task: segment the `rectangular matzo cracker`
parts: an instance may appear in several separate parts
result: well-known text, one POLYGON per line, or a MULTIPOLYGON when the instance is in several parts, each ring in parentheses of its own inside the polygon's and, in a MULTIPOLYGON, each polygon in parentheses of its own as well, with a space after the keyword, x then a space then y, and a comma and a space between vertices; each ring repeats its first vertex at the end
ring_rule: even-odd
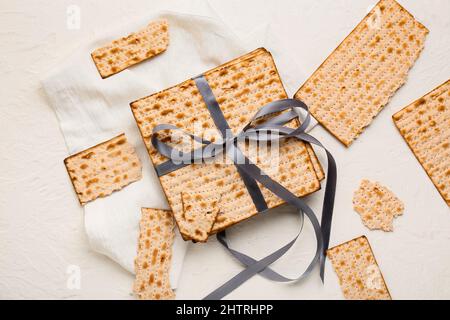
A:
MULTIPOLYGON (((205 73, 206 78, 234 134, 242 130, 253 115, 264 105, 272 101, 287 98, 287 96, 270 53, 263 49, 259 49, 205 73)), ((211 233, 215 233, 256 214, 257 210, 235 166, 230 163, 223 163, 218 159, 212 164, 193 164, 161 177, 159 177, 181 233, 185 240, 199 240, 192 236, 192 224, 183 218, 181 195, 186 190, 206 198, 213 194, 222 196, 220 200, 220 210, 211 233)), ((188 80, 176 86, 131 103, 133 113, 153 163, 156 166, 168 160, 156 151, 151 142, 152 129, 158 124, 167 123, 173 124, 199 136, 206 136, 211 142, 220 139, 220 135, 193 80, 188 80)), ((280 145, 279 170, 270 175, 276 159, 264 156, 250 158, 273 178, 282 184, 298 196, 304 196, 316 191, 321 187, 309 153, 305 143, 294 140, 287 140, 280 145)), ((265 188, 261 188, 270 209, 284 203, 265 188)), ((169 135, 162 135, 161 138, 176 145, 169 135)), ((189 146, 185 151, 190 151, 193 146, 189 146)), ((255 154, 250 150, 247 154, 255 154)))
POLYGON ((338 276, 341 288, 346 299, 355 300, 391 300, 391 297, 373 253, 367 238, 363 236, 342 244, 328 250, 327 255, 331 262, 335 271, 338 276))
POLYGON ((134 181, 141 179, 141 164, 133 146, 127 140, 124 133, 114 138, 71 156, 64 160, 65 165, 81 205, 85 205, 88 202, 94 200, 99 197, 105 197, 113 192, 121 189, 134 181))
POLYGON ((170 283, 170 271, 172 255, 172 248, 175 236, 173 216, 170 211, 156 209, 142 208, 141 212, 140 231, 137 256, 135 260, 135 272, 136 276, 133 287, 133 291, 139 299, 148 300, 165 300, 175 298, 175 294, 172 289, 170 283))
POLYGON ((106 78, 119 72, 131 66, 150 58, 163 52, 167 49, 169 42, 168 23, 165 19, 149 23, 146 28, 122 38, 114 41, 107 45, 92 52, 91 56, 102 78, 106 78))
POLYGON ((450 207, 450 80, 394 115, 393 119, 398 129, 412 151, 427 173, 445 201, 450 207))
POLYGON ((406 81, 408 72, 422 51, 428 30, 394 0, 381 0, 353 31, 326 60, 296 93, 295 98, 304 102, 308 105, 313 116, 331 133, 347 147, 357 138, 389 101, 394 94, 406 81))

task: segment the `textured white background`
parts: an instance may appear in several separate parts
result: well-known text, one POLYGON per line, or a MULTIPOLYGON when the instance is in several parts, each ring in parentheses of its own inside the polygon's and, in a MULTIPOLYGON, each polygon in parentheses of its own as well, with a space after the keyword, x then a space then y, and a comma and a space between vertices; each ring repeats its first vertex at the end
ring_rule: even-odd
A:
MULTIPOLYGON (((93 32, 117 23, 125 23, 146 13, 163 9, 183 1, 134 0, 130 1, 108 0, 14 1, 0 0, 0 298, 55 299, 105 298, 130 299, 133 277, 111 261, 91 251, 83 230, 83 217, 63 165, 67 152, 54 114, 48 105, 39 83, 40 77, 83 42, 93 36, 93 32), (76 3, 81 9, 81 29, 73 30, 66 29, 66 7, 76 3), (76 290, 67 289, 67 267, 75 264, 81 269, 81 288, 76 290)), ((396 299, 415 299, 450 298, 450 211, 396 130, 390 118, 392 114, 448 79, 450 75, 450 0, 401 0, 402 4, 431 30, 424 53, 411 72, 407 83, 355 144, 348 151, 320 127, 312 132, 336 155, 339 171, 338 189, 331 244, 335 245, 363 234, 368 236, 392 295, 396 299), (378 180, 392 189, 406 203, 405 215, 395 220, 395 233, 370 232, 361 224, 359 216, 352 211, 351 196, 363 177, 378 180)), ((210 0, 212 5, 233 29, 244 33, 265 22, 270 22, 284 44, 294 52, 297 62, 309 75, 354 27, 376 1, 372 0, 282 0, 272 1, 210 0)), ((195 245, 188 253, 178 292, 178 298, 200 298, 241 269, 219 246, 215 240, 205 245, 195 245)), ((232 293, 228 298, 319 299, 342 299, 335 274, 327 263, 326 285, 322 287, 317 273, 301 284, 285 285, 270 282, 257 276, 232 293)), ((255 219, 234 228, 230 233, 234 243, 262 257, 269 249, 280 245, 295 234, 294 218, 281 212, 255 219)), ((293 276, 301 271, 312 252, 311 231, 307 225, 301 243, 275 267, 293 276)), ((321 197, 317 194, 310 199, 311 205, 319 212, 321 197)))

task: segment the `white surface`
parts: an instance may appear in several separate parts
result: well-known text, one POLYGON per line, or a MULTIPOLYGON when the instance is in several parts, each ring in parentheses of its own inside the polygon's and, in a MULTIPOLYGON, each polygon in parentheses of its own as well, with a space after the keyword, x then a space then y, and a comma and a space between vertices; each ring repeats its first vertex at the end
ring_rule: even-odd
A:
MULTIPOLYGON (((1 86, 0 124, 2 128, 0 166, 0 298, 130 298, 132 276, 110 260, 90 251, 83 227, 83 217, 62 162, 67 153, 56 119, 39 85, 40 77, 93 35, 92 30, 126 22, 167 7, 166 1, 129 1, 125 8, 122 1, 17 1, 0 3, 0 50, 1 86), (69 4, 77 4, 81 9, 81 30, 66 29, 66 9, 69 4), (72 265, 80 266, 81 273, 81 289, 67 288, 67 269, 72 265)), ((395 299, 418 298, 450 298, 450 211, 396 130, 390 118, 393 113, 446 80, 450 75, 450 23, 448 15, 450 2, 446 0, 399 1, 431 30, 424 52, 410 74, 409 80, 375 121, 350 149, 346 149, 320 127, 312 133, 329 147, 337 159, 339 172, 338 189, 331 243, 337 244, 363 234, 368 236, 392 295, 395 299), (377 180, 389 187, 406 203, 405 215, 395 220, 395 233, 370 232, 361 224, 359 216, 352 211, 351 198, 362 177, 377 180)), ((294 59, 310 74, 354 27, 375 1, 371 0, 268 1, 262 6, 261 1, 211 0, 213 7, 220 12, 224 21, 237 31, 244 33, 268 21, 279 35, 283 44, 295 53, 294 59)), ((177 294, 179 298, 200 298, 241 269, 214 240, 207 244, 192 246, 188 254, 177 294)), ((325 298, 338 299, 342 297, 335 274, 328 263, 325 287, 321 285, 317 273, 301 284, 285 285, 270 282, 257 276, 232 293, 228 298, 254 298, 297 299, 325 298)), ((229 233, 235 247, 251 250, 259 258, 266 252, 265 245, 274 248, 295 234, 295 225, 287 215, 280 212, 257 218, 233 228, 229 233)), ((304 266, 312 252, 311 231, 307 225, 300 244, 284 259, 276 267, 293 275, 304 266)), ((317 194, 310 198, 311 205, 319 212, 321 196, 317 194)))

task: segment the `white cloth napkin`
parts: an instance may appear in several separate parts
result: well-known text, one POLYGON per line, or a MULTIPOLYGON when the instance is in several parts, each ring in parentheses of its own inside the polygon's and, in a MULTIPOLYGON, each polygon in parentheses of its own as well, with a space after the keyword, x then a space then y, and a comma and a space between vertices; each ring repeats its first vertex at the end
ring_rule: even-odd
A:
MULTIPOLYGON (((152 15, 103 35, 83 46, 42 80, 44 89, 57 116, 70 154, 74 153, 125 132, 130 142, 135 146, 143 167, 143 178, 108 197, 96 200, 84 206, 85 218, 85 227, 92 249, 109 257, 130 272, 134 272, 134 260, 136 252, 141 207, 168 209, 166 200, 130 110, 129 103, 135 100, 171 86, 261 46, 266 47, 274 56, 287 91, 292 94, 304 80, 304 74, 290 59, 286 51, 280 48, 275 38, 267 28, 263 27, 243 42, 210 10, 209 17, 171 12, 164 12, 152 15), (169 21, 170 43, 167 51, 156 57, 128 69, 105 80, 101 79, 89 55, 93 50, 119 37, 126 35, 143 27, 150 21, 164 17, 169 21)), ((171 284, 176 289, 188 243, 177 234, 173 250, 173 264, 171 270, 171 284)), ((203 9, 203 14, 208 11, 203 9)))

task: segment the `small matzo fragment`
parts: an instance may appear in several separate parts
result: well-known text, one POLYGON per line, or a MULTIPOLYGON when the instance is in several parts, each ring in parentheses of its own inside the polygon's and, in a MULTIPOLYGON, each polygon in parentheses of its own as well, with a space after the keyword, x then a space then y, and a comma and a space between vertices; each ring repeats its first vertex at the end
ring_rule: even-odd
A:
POLYGON ((372 230, 382 230, 388 232, 393 231, 393 222, 394 218, 403 214, 404 208, 403 204, 390 190, 376 182, 371 182, 367 180, 363 180, 358 190, 354 192, 353 201, 354 210, 360 215, 365 226, 372 230))
POLYGON ((408 71, 412 67, 422 51, 428 30, 394 0, 382 0, 375 7, 327 59, 296 93, 295 98, 304 102, 308 105, 313 116, 331 133, 347 147, 357 138, 389 101, 398 89, 406 82, 408 71))
POLYGON ((127 140, 124 133, 119 136, 76 154, 69 157, 64 160, 65 165, 81 205, 100 197, 104 197, 109 195, 113 192, 121 189, 131 183, 141 179, 142 175, 142 170, 140 161, 133 146, 127 140))
POLYGON ((196 242, 206 242, 210 233, 217 216, 220 210, 220 196, 216 193, 200 193, 185 192, 181 193, 183 209, 182 219, 186 222, 183 235, 185 237, 191 239, 196 242))
POLYGON ((340 285, 345 298, 351 300, 391 300, 391 297, 380 270, 376 261, 369 243, 366 237, 363 236, 342 244, 328 250, 327 254, 339 279, 340 285))
POLYGON ((159 20, 150 23, 147 27, 138 32, 114 41, 107 45, 94 51, 91 55, 98 70, 102 78, 106 78, 123 70, 131 66, 164 52, 167 48, 169 43, 168 22, 165 20, 159 20))
POLYGON ((450 80, 445 83, 420 99, 394 115, 393 119, 398 129, 417 158, 448 205, 450 206, 450 80))
POLYGON ((150 300, 166 300, 175 298, 175 294, 170 285, 170 271, 172 255, 172 248, 175 236, 173 214, 169 211, 156 209, 142 208, 142 214, 140 222, 140 231, 137 256, 135 260, 135 271, 136 275, 133 287, 133 291, 139 299, 150 300))

